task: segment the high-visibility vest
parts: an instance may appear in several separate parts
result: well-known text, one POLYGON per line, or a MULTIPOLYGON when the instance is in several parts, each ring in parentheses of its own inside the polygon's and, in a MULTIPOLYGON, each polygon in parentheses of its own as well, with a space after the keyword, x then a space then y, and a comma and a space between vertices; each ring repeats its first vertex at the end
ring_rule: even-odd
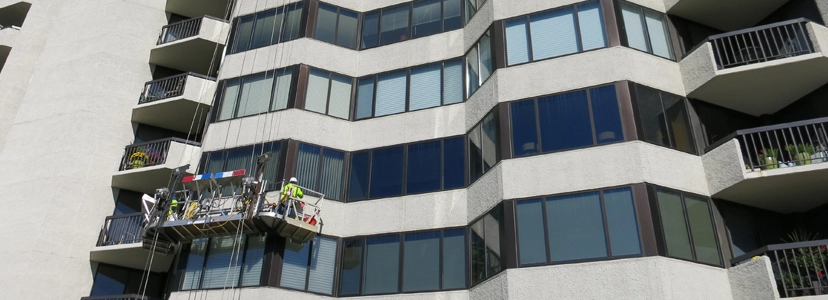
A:
POLYGON ((282 188, 282 201, 286 200, 287 196, 288 198, 288 193, 290 193, 289 197, 298 198, 302 198, 303 196, 303 192, 300 187, 294 184, 290 183, 289 183, 282 188))
POLYGON ((173 198, 172 200, 171 198, 170 210, 169 208, 168 214, 173 214, 173 211, 177 208, 178 204, 178 203, 177 199, 173 198))

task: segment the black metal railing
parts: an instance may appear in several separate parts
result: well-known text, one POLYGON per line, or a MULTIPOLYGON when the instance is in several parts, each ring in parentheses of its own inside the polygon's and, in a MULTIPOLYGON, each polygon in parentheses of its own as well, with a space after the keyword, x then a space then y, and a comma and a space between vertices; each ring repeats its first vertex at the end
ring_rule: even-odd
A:
POLYGON ((139 98, 138 104, 143 104, 179 96, 183 95, 187 82, 187 77, 196 77, 208 80, 215 81, 215 78, 191 72, 181 74, 146 82, 143 90, 139 98))
POLYGON ((95 296, 83 297, 82 296, 81 300, 161 300, 158 298, 147 296, 143 296, 135 294, 124 294, 122 295, 95 296))
POLYGON ((741 150, 746 169, 753 171, 781 168, 814 164, 828 161, 828 136, 826 130, 828 123, 828 117, 761 127, 740 130, 713 144, 705 149, 706 153, 726 142, 735 138, 740 142, 741 150))
POLYGON ((176 142, 196 146, 200 146, 200 143, 194 142, 179 138, 166 138, 164 139, 157 140, 141 143, 133 144, 126 147, 119 170, 127 170, 164 164, 166 161, 171 142, 176 142))
POLYGON ((102 227, 98 241, 97 246, 105 246, 136 243, 142 242, 142 237, 144 232, 143 225, 143 214, 139 212, 139 213, 111 216, 106 217, 105 221, 102 227))
POLYGON ((199 17, 178 22, 163 26, 158 40, 157 45, 168 43, 198 35, 201 27, 203 17, 199 17))
POLYGON ((801 242, 768 245, 732 259, 731 264, 736 265, 749 260, 756 256, 767 255, 771 262, 774 277, 781 297, 789 297, 828 294, 828 278, 826 274, 828 270, 828 240, 818 240, 801 242))
POLYGON ((765 62, 778 59, 807 54, 815 52, 807 28, 808 19, 801 18, 742 30, 710 36, 707 41, 711 43, 718 70, 756 63, 765 62))

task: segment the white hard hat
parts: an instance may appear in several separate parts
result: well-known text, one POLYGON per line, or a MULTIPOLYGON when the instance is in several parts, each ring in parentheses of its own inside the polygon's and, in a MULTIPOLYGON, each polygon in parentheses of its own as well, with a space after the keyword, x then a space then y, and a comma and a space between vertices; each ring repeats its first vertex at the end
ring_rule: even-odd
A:
POLYGON ((297 183, 298 181, 295 177, 291 177, 289 181, 291 183, 297 183))

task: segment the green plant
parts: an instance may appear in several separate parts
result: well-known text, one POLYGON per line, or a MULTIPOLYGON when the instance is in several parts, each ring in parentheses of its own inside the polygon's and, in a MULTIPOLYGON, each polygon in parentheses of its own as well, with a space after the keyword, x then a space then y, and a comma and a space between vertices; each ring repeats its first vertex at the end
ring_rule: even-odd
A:
POLYGON ((774 148, 766 148, 762 150, 764 151, 763 152, 766 157, 775 158, 777 158, 779 154, 780 151, 778 149, 774 148))
POLYGON ((787 238, 781 238, 780 241, 787 243, 792 243, 808 241, 813 241, 821 239, 819 233, 809 233, 802 229, 798 229, 792 231, 787 234, 787 238))
POLYGON ((764 169, 774 169, 778 167, 778 162, 777 158, 780 151, 774 148, 767 148, 759 151, 758 155, 759 165, 764 169))
POLYGON ((806 153, 809 155, 815 154, 813 145, 812 145, 808 143, 800 143, 802 144, 798 144, 799 151, 802 153, 806 153))

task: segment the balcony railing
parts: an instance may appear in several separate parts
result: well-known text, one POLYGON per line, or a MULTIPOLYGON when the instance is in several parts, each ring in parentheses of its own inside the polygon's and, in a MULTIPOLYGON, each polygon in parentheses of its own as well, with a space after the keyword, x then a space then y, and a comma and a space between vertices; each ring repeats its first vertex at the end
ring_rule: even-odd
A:
POLYGON ((167 138, 164 139, 130 145, 125 148, 125 152, 119 169, 121 171, 164 164, 166 161, 171 142, 177 142, 197 146, 201 145, 198 143, 178 138, 167 138))
POLYGON ((144 232, 143 225, 143 213, 133 213, 124 215, 110 216, 106 217, 104 224, 102 227, 97 246, 105 246, 125 244, 138 243, 142 242, 142 237, 144 232))
POLYGON ((81 300, 161 300, 158 298, 138 295, 136 294, 126 294, 122 295, 116 295, 102 296, 98 296, 82 297, 81 300))
POLYGON ((755 63, 765 62, 778 59, 813 53, 814 49, 806 25, 809 21, 804 18, 792 20, 711 36, 706 40, 711 43, 716 63, 719 70, 755 63))
POLYGON ((196 18, 185 20, 163 26, 158 39, 157 45, 168 43, 198 35, 199 34, 203 16, 196 18))
POLYGON ((187 81, 188 76, 203 78, 209 80, 216 80, 214 78, 191 72, 186 73, 146 82, 143 91, 140 96, 138 104, 143 104, 179 96, 183 95, 187 81))
POLYGON ((825 132, 828 124, 828 117, 742 130, 736 132, 706 148, 705 153, 734 138, 739 141, 746 170, 755 171, 816 164, 828 161, 828 137, 825 132))
POLYGON ((755 256, 767 255, 770 259, 775 280, 781 297, 789 297, 828 294, 828 261, 828 240, 818 240, 792 243, 768 245, 735 258, 731 260, 732 266, 749 260, 755 256))

